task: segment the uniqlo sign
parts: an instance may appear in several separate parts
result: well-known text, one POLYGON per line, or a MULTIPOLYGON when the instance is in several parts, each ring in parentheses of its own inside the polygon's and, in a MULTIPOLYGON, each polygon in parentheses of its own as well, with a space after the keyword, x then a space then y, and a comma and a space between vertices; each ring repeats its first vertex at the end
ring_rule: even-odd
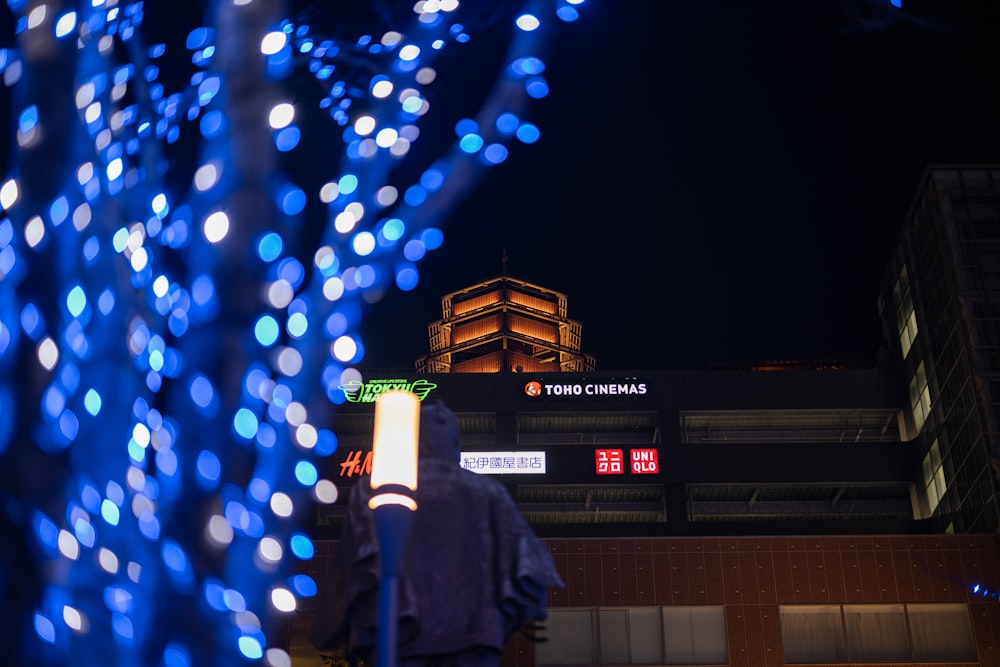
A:
POLYGON ((658 453, 656 449, 630 449, 631 468, 632 474, 655 474, 659 472, 658 463, 658 453))
POLYGON ((624 474, 623 461, 623 450, 617 449, 598 449, 596 452, 596 474, 624 474))

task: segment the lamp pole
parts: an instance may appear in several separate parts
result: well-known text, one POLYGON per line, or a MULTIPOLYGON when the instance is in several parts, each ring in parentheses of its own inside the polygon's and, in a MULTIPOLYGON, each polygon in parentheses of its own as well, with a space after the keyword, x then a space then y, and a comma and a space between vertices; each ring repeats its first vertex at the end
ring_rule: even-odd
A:
POLYGON ((396 667, 398 644, 398 579, 403 549, 417 505, 414 497, 417 487, 417 463, 420 403, 416 395, 411 392, 392 390, 381 394, 376 401, 372 469, 370 484, 374 494, 368 503, 373 515, 380 556, 381 578, 379 596, 379 618, 375 653, 376 667, 396 667))

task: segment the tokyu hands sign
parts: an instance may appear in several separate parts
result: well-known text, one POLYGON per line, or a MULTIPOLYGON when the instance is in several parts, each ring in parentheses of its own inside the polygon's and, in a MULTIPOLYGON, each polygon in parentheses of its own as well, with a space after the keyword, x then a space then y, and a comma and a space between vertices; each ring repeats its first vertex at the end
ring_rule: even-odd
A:
POLYGON ((367 381, 353 380, 339 386, 339 389, 343 391, 348 402, 357 403, 374 403, 381 393, 390 390, 401 390, 415 394, 420 401, 424 400, 431 391, 437 388, 437 384, 424 379, 409 380, 405 379, 372 379, 367 381))

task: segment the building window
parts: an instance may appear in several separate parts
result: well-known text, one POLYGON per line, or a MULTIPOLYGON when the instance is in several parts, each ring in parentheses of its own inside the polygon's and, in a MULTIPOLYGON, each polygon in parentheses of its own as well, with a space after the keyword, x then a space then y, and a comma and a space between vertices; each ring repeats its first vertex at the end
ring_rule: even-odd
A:
POLYGON ((687 607, 662 607, 663 619, 662 630, 665 637, 666 655, 665 664, 723 664, 728 662, 728 648, 724 610, 723 606, 691 606, 687 607))
POLYGON ((896 316, 897 328, 901 346, 901 351, 903 359, 907 357, 918 332, 917 324, 908 277, 907 270, 904 266, 894 286, 893 295, 896 306, 896 316))
POLYGON ((728 662, 728 644, 723 606, 672 607, 574 608, 550 609, 546 623, 546 641, 536 645, 535 665, 599 665, 724 664, 728 662))
POLYGON ((966 604, 907 604, 907 612, 913 646, 913 660, 937 662, 953 661, 974 662, 978 660, 975 641, 966 604))
POLYGON ((931 398, 924 363, 921 361, 910 383, 909 388, 910 401, 914 424, 914 433, 919 434, 930 412, 931 406, 931 398))
POLYGON ((887 605, 792 605, 780 607, 780 623, 785 664, 826 663, 925 662, 976 662, 978 658, 967 605, 963 604, 891 604, 887 605))
POLYGON ((923 460, 922 467, 928 505, 927 517, 932 516, 947 491, 947 487, 941 460, 939 444, 936 438, 931 446, 930 450, 923 460))
POLYGON ((780 608, 780 622, 785 663, 840 663, 848 661, 843 636, 843 619, 840 606, 822 605, 803 605, 780 608))
POLYGON ((907 636, 903 605, 845 605, 843 609, 849 657, 851 662, 903 662, 909 660, 910 651, 907 636))

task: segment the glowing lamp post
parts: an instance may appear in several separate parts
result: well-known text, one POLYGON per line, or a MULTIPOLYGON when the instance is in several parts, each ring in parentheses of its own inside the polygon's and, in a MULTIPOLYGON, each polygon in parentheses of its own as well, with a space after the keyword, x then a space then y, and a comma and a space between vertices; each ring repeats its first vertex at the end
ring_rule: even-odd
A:
POLYGON ((372 468, 370 483, 373 493, 368 505, 373 512, 376 534, 380 550, 382 577, 379 596, 379 622, 376 649, 376 667, 396 667, 397 639, 398 576, 403 548, 417 504, 413 496, 417 488, 417 464, 420 403, 416 395, 410 392, 393 390, 382 393, 376 401, 372 468))

